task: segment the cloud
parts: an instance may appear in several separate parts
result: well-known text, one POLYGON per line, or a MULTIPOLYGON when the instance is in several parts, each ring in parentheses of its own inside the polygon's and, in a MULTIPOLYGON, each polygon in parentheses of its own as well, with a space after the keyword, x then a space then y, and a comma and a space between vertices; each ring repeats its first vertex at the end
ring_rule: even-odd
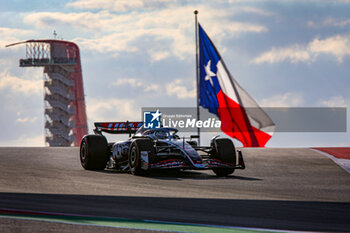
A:
MULTIPOLYGON (((0 27, 0 50, 2 50, 9 49, 9 48, 5 48, 6 45, 20 41, 22 37, 26 37, 33 33, 33 31, 31 30, 29 30, 14 28, 0 27)), ((11 50, 12 49, 17 49, 18 47, 14 46, 16 47, 10 47, 11 50)))
MULTIPOLYGON (((107 52, 112 53, 117 56, 122 52, 143 54, 146 52, 150 57, 152 62, 159 61, 174 55, 182 60, 186 58, 194 53, 194 38, 193 13, 194 5, 185 5, 170 3, 166 1, 146 1, 139 1, 144 5, 160 5, 168 6, 159 9, 147 8, 137 11, 133 11, 127 14, 122 13, 118 14, 111 12, 110 4, 120 4, 123 2, 107 1, 92 3, 89 1, 78 1, 67 4, 69 6, 81 7, 81 9, 101 9, 100 11, 94 12, 76 12, 72 13, 52 12, 38 12, 27 14, 22 22, 32 25, 40 29, 58 27, 79 29, 89 33, 87 36, 77 36, 72 40, 78 43, 81 48, 85 50, 91 50, 103 53, 107 52)), ((213 38, 219 43, 224 38, 229 38, 234 36, 238 36, 243 33, 262 33, 268 31, 267 27, 262 25, 249 22, 232 21, 230 18, 233 14, 227 9, 214 9, 208 5, 202 5, 199 10, 203 12, 201 15, 201 20, 205 21, 213 38)), ((131 7, 135 1, 128 1, 131 7)), ((259 11, 249 8, 246 10, 255 11, 259 11)))
POLYGON ((60 26, 72 27, 87 31, 94 30, 100 31, 101 22, 106 22, 110 21, 111 14, 107 12, 92 13, 92 12, 71 13, 51 12, 37 12, 26 15, 23 20, 26 24, 30 24, 35 26, 36 28, 51 27, 49 28, 60 26))
POLYGON ((192 85, 191 89, 188 88, 187 81, 183 79, 176 79, 176 80, 165 85, 158 84, 146 83, 140 80, 141 79, 129 78, 119 78, 118 80, 112 83, 113 86, 118 87, 127 86, 140 90, 140 91, 156 93, 157 95, 159 94, 159 90, 166 90, 166 94, 169 96, 174 96, 174 95, 179 99, 183 99, 194 98, 196 97, 195 82, 192 83, 192 85))
POLYGON ((350 25, 350 19, 341 19, 327 18, 323 23, 324 25, 338 27, 344 27, 348 25, 350 25))
POLYGON ((20 93, 26 95, 26 96, 31 95, 38 95, 42 93, 43 85, 43 81, 39 79, 35 76, 33 76, 37 78, 30 80, 29 80, 11 75, 7 70, 6 70, 1 73, 0 74, 0 89, 3 90, 10 90, 11 92, 20 93))
POLYGON ((310 59, 310 55, 308 51, 302 48, 298 45, 295 45, 290 47, 284 48, 272 48, 271 50, 260 55, 253 60, 253 62, 257 64, 266 63, 271 63, 271 64, 285 61, 289 61, 292 63, 296 63, 302 61, 309 61, 310 59))
POLYGON ((227 30, 224 30, 232 33, 239 32, 252 32, 259 33, 268 31, 267 27, 255 24, 248 23, 234 22, 228 25, 224 25, 221 27, 227 30))
POLYGON ((347 105, 345 99, 341 96, 332 96, 334 97, 330 97, 330 98, 325 100, 325 99, 319 101, 319 102, 321 106, 332 107, 346 107, 347 105))
POLYGON ((342 62, 344 57, 350 55, 350 37, 348 36, 343 36, 337 35, 332 37, 321 40, 317 38, 310 42, 308 48, 309 51, 317 56, 319 54, 328 54, 332 55, 336 57, 339 63, 341 63, 342 62))
POLYGON ((101 98, 103 97, 94 98, 88 97, 86 101, 87 105, 87 113, 89 120, 96 121, 122 121, 127 120, 132 121, 139 120, 141 114, 138 107, 140 107, 135 104, 135 100, 131 99, 109 98, 101 98))
POLYGON ((175 11, 178 17, 166 17, 171 13, 169 9, 155 12, 141 12, 136 15, 133 13, 125 15, 117 15, 104 11, 94 13, 90 12, 74 13, 60 13, 42 12, 29 14, 24 18, 24 22, 35 25, 37 28, 50 27, 60 25, 66 27, 70 27, 90 32, 90 36, 86 37, 77 37, 72 40, 78 43, 81 48, 85 50, 91 50, 103 53, 107 52, 112 53, 116 56, 123 52, 144 52, 145 48, 154 61, 166 58, 170 52, 179 57, 184 58, 186 54, 193 51, 194 47, 192 39, 193 35, 186 32, 189 23, 185 22, 182 11, 175 11), (159 40, 166 40, 167 45, 166 48, 162 48, 162 52, 156 49, 159 40), (147 44, 144 42, 148 40, 147 44))
POLYGON ((45 145, 45 137, 42 133, 42 135, 22 135, 15 139, 6 141, 4 140, 0 141, 0 146, 4 146, 9 147, 13 146, 28 147, 44 147, 45 145))
POLYGON ((308 21, 306 25, 311 28, 316 27, 317 27, 317 24, 313 21, 308 21))
POLYGON ((33 123, 38 120, 38 117, 29 118, 27 117, 18 117, 16 120, 16 122, 21 123, 33 123))
POLYGON ((150 50, 149 53, 151 57, 151 60, 154 62, 162 60, 170 56, 170 55, 169 51, 154 50, 150 50))
POLYGON ((143 91, 148 92, 153 91, 157 91, 160 89, 160 85, 156 84, 153 84, 145 83, 138 79, 130 78, 119 78, 117 81, 112 83, 112 85, 117 87, 122 86, 130 86, 134 88, 137 88, 143 91))
MULTIPOLYGON (((163 7, 168 3, 169 3, 173 2, 169 0, 131 0, 133 1, 127 0, 117 0, 119 1, 111 0, 102 0, 98 1, 92 0, 78 0, 78 1, 67 3, 66 6, 84 10, 85 9, 94 10, 92 9, 106 10, 110 10, 116 12, 120 12, 133 11, 139 9, 157 9, 163 7)), ((175 2, 177 1, 172 1, 175 2)))
POLYGON ((350 19, 338 18, 329 17, 320 22, 310 21, 307 22, 307 26, 311 28, 331 27, 345 27, 349 25, 350 25, 350 19))
POLYGON ((185 83, 189 83, 184 80, 180 79, 176 79, 176 80, 170 83, 166 86, 166 90, 168 95, 171 96, 175 95, 177 98, 182 99, 192 99, 196 97, 195 81, 194 83, 193 81, 192 88, 193 89, 188 90, 188 87, 186 87, 185 83))
POLYGON ((342 63, 343 59, 348 56, 350 56, 350 36, 335 35, 337 36, 330 37, 323 39, 316 38, 305 46, 301 45, 295 45, 287 47, 281 48, 273 48, 269 51, 263 53, 252 60, 252 62, 256 64, 267 63, 271 63, 271 64, 285 61, 293 63, 302 62, 312 62, 316 60, 318 55, 332 55, 337 59, 338 63, 342 63))
MULTIPOLYGON (((102 0, 98 1, 92 0, 78 0, 66 4, 66 7, 69 7, 82 10, 107 10, 115 12, 119 12, 136 11, 142 9, 150 10, 152 9, 159 10, 165 8, 171 8, 184 5, 191 5, 185 1, 173 0, 132 0, 134 1, 126 0, 117 0, 119 1, 111 0, 102 0)), ((239 6, 239 4, 235 6, 236 12, 245 12, 252 13, 264 16, 274 16, 271 12, 257 8, 249 6, 239 6)), ((230 1, 230 3, 239 3, 235 1, 230 1)), ((192 8, 193 9, 197 8, 194 5, 192 8)), ((215 2, 212 4, 216 4, 215 2)))
POLYGON ((272 12, 253 7, 249 7, 245 6, 247 7, 241 7, 240 11, 246 12, 248 13, 252 13, 263 16, 274 16, 274 14, 272 12))
POLYGON ((304 100, 301 94, 299 93, 293 93, 289 92, 287 93, 278 95, 274 95, 270 97, 262 99, 261 103, 260 101, 260 106, 263 107, 300 107, 304 102, 304 100))
POLYGON ((29 30, 14 28, 12 28, 0 27, 0 34, 1 38, 6 38, 10 37, 19 36, 27 35, 31 33, 33 33, 33 31, 29 30))

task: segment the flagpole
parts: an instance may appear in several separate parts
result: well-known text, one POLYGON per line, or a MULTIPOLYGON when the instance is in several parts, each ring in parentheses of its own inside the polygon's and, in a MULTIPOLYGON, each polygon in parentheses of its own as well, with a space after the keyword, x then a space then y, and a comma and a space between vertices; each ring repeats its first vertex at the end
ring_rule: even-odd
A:
MULTIPOLYGON (((197 18, 198 12, 197 10, 194 11, 195 19, 195 31, 196 49, 196 84, 197 102, 197 121, 200 120, 199 102, 199 59, 198 50, 199 52, 198 45, 198 22, 197 18)), ((198 126, 197 128, 198 142, 198 146, 200 146, 200 129, 198 126)))

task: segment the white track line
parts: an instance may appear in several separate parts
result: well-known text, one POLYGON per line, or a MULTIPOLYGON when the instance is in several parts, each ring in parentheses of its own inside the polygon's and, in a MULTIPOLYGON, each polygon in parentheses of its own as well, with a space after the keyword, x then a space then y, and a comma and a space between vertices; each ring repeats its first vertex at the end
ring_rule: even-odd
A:
POLYGON ((9 215, 1 216, 0 214, 0 218, 11 219, 24 220, 28 221, 45 222, 49 223, 66 224, 84 226, 93 226, 98 227, 115 228, 122 229, 141 230, 147 231, 166 232, 182 233, 186 233, 188 232, 175 231, 163 230, 151 229, 141 228, 118 226, 112 225, 114 226, 108 225, 99 224, 89 223, 80 223, 64 220, 56 220, 58 221, 53 220, 41 219, 40 218, 36 219, 35 217, 29 218, 31 217, 7 216, 9 215))
MULTIPOLYGON (((86 215, 79 215, 51 212, 32 211, 4 208, 0 208, 0 210, 16 211, 20 211, 29 212, 28 214, 33 214, 31 215, 39 214, 37 219, 34 217, 20 216, 16 216, 16 214, 13 214, 15 216, 10 216, 11 214, 7 215, 1 215, 0 213, 0 218, 20 219, 25 220, 38 221, 54 223, 58 223, 78 225, 89 226, 106 227, 126 229, 145 230, 154 231, 181 232, 183 231, 163 230, 159 230, 144 228, 137 228, 125 226, 115 226, 99 224, 89 223, 81 223, 73 222, 69 220, 60 219, 55 221, 55 220, 40 219, 40 217, 44 217, 48 216, 52 217, 57 216, 78 217, 97 218, 116 219, 123 220, 135 220, 133 219, 113 217, 106 217, 86 215)), ((142 220, 138 219, 137 221, 148 223, 160 223, 172 225, 193 226, 197 226, 227 229, 238 230, 245 230, 266 232, 289 233, 307 233, 304 231, 299 231, 276 229, 263 228, 245 227, 239 227, 220 225, 212 225, 202 224, 188 223, 178 222, 164 221, 150 220, 144 219, 142 220)), ((309 233, 313 233, 310 231, 306 232, 309 233)))

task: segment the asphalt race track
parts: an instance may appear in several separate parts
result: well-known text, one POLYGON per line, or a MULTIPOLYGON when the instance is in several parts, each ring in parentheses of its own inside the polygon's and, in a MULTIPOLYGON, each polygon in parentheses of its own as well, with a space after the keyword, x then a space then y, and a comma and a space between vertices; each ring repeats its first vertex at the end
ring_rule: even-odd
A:
MULTIPOLYGON (((112 217, 134 219, 142 219, 173 222, 285 230, 350 232, 350 175, 328 158, 310 149, 243 149, 247 170, 238 170, 228 178, 218 178, 210 171, 192 171, 163 173, 159 172, 142 177, 108 170, 98 172, 82 170, 78 156, 78 148, 0 148, 0 209, 22 210, 102 217, 112 217)), ((20 229, 28 229, 24 232, 151 232, 147 230, 135 230, 84 225, 74 225, 0 217, 0 232, 21 232, 20 229)))

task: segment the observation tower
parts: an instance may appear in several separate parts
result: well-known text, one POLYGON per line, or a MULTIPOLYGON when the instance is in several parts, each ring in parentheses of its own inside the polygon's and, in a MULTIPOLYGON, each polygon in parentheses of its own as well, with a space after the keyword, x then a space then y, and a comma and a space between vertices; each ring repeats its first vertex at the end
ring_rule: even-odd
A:
POLYGON ((79 49, 76 44, 68 41, 58 40, 28 40, 8 45, 6 47, 22 44, 26 44, 26 54, 25 58, 19 60, 19 67, 44 67, 44 98, 45 132, 45 141, 48 146, 79 146, 81 138, 88 133, 86 111, 80 57, 79 49))

